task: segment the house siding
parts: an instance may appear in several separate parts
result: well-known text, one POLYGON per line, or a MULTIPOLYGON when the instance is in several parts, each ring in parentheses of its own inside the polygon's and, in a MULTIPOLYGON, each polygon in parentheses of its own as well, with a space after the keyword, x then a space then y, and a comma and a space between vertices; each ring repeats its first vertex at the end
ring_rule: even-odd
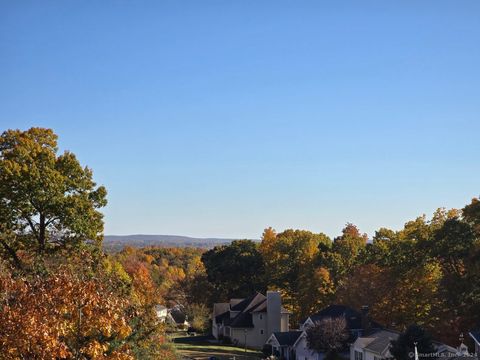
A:
POLYGON ((212 331, 212 335, 217 339, 224 337, 228 337, 235 345, 244 346, 246 341, 246 347, 257 349, 262 349, 264 345, 273 332, 284 332, 289 331, 289 313, 282 313, 281 300, 280 292, 274 291, 268 291, 266 297, 258 293, 251 298, 250 302, 251 306, 245 305, 241 311, 233 311, 230 307, 229 314, 224 314, 231 319, 222 319, 222 323, 216 323, 215 316, 217 304, 214 304, 212 331), (241 322, 231 321, 228 320, 235 319, 241 312, 245 312, 247 317, 243 318, 241 322), (248 316, 252 317, 250 322, 248 316), (247 326, 247 328, 240 327, 247 326))
POLYGON ((230 337, 233 343, 239 346, 245 346, 245 339, 247 342, 247 347, 255 349, 262 349, 267 339, 265 333, 260 335, 260 330, 255 328, 245 329, 240 329, 232 328, 230 337))
POLYGON ((295 348, 296 360, 323 360, 323 354, 321 354, 314 352, 307 347, 307 343, 305 338, 303 336, 297 343, 295 348))

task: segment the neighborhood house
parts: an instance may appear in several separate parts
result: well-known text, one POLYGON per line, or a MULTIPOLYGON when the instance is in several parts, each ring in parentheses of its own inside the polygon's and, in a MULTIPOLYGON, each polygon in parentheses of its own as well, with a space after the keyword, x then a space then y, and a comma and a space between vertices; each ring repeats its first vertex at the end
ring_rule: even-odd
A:
POLYGON ((278 291, 268 291, 266 296, 258 292, 248 298, 242 299, 232 299, 227 303, 218 303, 214 304, 212 318, 212 334, 217 340, 227 339, 234 344, 244 346, 255 349, 262 349, 265 343, 274 332, 285 332, 289 331, 289 312, 282 307, 281 296, 278 291))

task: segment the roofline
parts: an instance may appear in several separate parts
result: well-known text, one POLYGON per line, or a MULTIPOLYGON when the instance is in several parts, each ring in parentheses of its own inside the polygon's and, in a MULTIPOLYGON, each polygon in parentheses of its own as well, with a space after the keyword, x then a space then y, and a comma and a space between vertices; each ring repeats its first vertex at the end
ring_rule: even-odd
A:
POLYGON ((306 336, 306 333, 307 332, 303 331, 302 332, 298 338, 297 339, 292 346, 292 347, 296 347, 298 342, 306 336))
POLYGON ((388 349, 388 344, 381 352, 373 351, 375 350, 368 349, 365 347, 363 348, 364 350, 372 353, 377 354, 381 356, 382 356, 383 352, 388 349))
POLYGON ((311 323, 314 324, 314 321, 312 320, 310 316, 306 318, 302 323, 302 325, 305 325, 306 322, 310 320, 311 323))
POLYGON ((351 346, 354 346, 356 342, 360 339, 373 339, 366 345, 361 347, 362 349, 372 353, 377 354, 381 356, 382 356, 383 349, 382 352, 380 352, 374 351, 370 349, 367 349, 367 346, 376 339, 368 336, 359 336, 359 338, 358 336, 352 344, 351 342, 351 346))
POLYGON ((275 336, 273 332, 272 335, 267 339, 266 343, 268 343, 272 338, 276 338, 275 339, 279 345, 279 342, 277 338, 275 336))
POLYGON ((477 339, 475 335, 474 336, 472 332, 469 332, 470 337, 473 339, 476 344, 480 346, 480 340, 477 339))

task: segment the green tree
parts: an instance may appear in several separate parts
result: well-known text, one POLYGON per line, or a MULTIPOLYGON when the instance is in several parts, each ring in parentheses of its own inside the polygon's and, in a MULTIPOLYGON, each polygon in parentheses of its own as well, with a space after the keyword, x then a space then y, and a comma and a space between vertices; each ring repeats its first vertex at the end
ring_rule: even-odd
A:
POLYGON ((470 204, 466 205, 462 210, 462 214, 464 219, 470 224, 478 236, 480 237, 480 199, 478 198, 473 198, 470 204))
POLYGON ((217 299, 228 299, 232 297, 246 297, 250 295, 255 291, 265 291, 264 276, 264 269, 262 257, 255 242, 250 240, 236 240, 230 244, 217 247, 206 252, 202 256, 202 260, 207 274, 208 280, 214 287, 217 299))
POLYGON ((474 233, 469 224, 464 222, 459 219, 454 218, 444 222, 443 226, 436 231, 433 237, 433 242, 429 247, 431 255, 440 260, 446 272, 456 274, 460 276, 464 273, 465 269, 464 259, 465 259, 473 252, 474 248, 475 238, 474 233))
POLYGON ((431 336, 422 328, 416 325, 410 325, 405 331, 399 335, 398 339, 391 342, 391 347, 390 352, 396 360, 412 360, 414 352, 415 343, 416 344, 420 359, 423 354, 425 358, 433 358, 425 354, 433 354, 435 351, 433 345, 431 336))
POLYGON ((106 206, 106 189, 102 186, 96 186, 92 179, 92 171, 86 167, 82 167, 73 153, 66 151, 58 156, 57 137, 51 129, 32 128, 26 131, 10 130, 4 131, 0 137, 0 242, 3 249, 3 254, 12 260, 17 266, 21 265, 19 250, 28 253, 43 253, 73 247, 78 247, 90 241, 97 244, 101 241, 103 228, 102 214, 96 209, 106 206))
POLYGON ((364 257, 363 254, 366 250, 366 246, 368 238, 366 234, 361 234, 358 228, 354 225, 348 222, 342 231, 342 235, 335 238, 333 242, 333 246, 330 249, 322 245, 320 247, 321 252, 319 259, 320 264, 331 270, 332 277, 336 285, 340 285, 348 274, 360 263, 360 259, 364 257))

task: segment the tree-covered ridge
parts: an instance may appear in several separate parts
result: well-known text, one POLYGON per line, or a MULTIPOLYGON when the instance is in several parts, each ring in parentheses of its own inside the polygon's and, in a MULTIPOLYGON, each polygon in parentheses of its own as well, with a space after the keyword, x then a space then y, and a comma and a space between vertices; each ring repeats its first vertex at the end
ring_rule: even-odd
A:
POLYGON ((234 239, 220 238, 194 238, 186 236, 170 235, 145 235, 140 234, 136 235, 104 235, 103 245, 104 251, 110 253, 114 253, 122 250, 126 246, 141 248, 150 247, 160 247, 160 246, 173 248, 174 247, 192 247, 209 249, 218 246, 231 243, 234 239))

